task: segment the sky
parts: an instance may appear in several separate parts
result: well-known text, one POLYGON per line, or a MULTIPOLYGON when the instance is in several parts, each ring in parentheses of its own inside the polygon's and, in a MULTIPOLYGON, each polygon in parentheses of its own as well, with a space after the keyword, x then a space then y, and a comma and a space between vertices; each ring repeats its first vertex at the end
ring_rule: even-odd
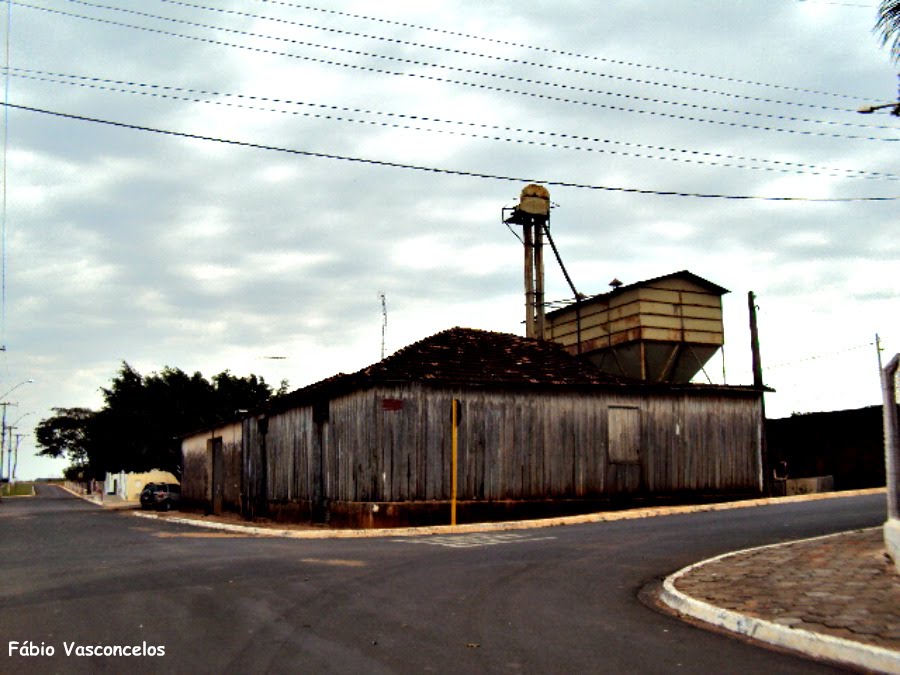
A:
MULTIPOLYGON (((881 403, 875 336, 879 334, 885 361, 900 350, 899 120, 886 112, 860 116, 859 106, 897 100, 897 68, 873 32, 877 1, 640 2, 506 1, 291 2, 270 0, 104 0, 22 0, 2 6, 6 57, 3 180, 4 275, 0 396, 20 438, 16 478, 58 475, 67 463, 35 457, 34 426, 58 407, 102 408, 102 393, 125 361, 144 375, 170 366, 209 377, 225 370, 299 387, 374 363, 387 354, 449 327, 462 326, 524 335, 521 243, 500 218, 529 181, 547 185, 552 197, 551 232, 577 289, 589 295, 608 291, 612 278, 631 283, 686 269, 732 291, 723 297, 726 347, 705 368, 712 383, 751 384, 747 295, 756 295, 770 418, 881 403)), ((564 300, 572 295, 552 256, 546 272, 547 299, 564 300)))

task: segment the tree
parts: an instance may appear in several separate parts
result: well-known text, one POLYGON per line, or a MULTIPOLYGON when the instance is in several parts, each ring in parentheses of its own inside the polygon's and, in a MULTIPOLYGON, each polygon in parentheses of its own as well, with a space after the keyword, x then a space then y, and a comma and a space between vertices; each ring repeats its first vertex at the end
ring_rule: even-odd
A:
POLYGON ((875 31, 881 35, 883 45, 890 45, 892 58, 896 61, 900 61, 900 0, 882 0, 879 7, 879 17, 876 23, 875 31))
MULTIPOLYGON (((43 448, 38 454, 56 457, 67 456, 85 477, 101 478, 108 471, 144 471, 158 468, 180 475, 181 454, 179 437, 187 433, 234 419, 243 411, 258 409, 272 396, 272 389, 262 378, 255 375, 236 377, 226 370, 208 381, 197 371, 192 376, 177 368, 166 367, 162 371, 144 376, 124 361, 108 388, 101 388, 106 405, 96 412, 85 409, 54 409, 56 415, 39 423, 37 440, 43 448)), ((287 383, 282 381, 282 389, 286 389, 287 383)))
POLYGON ((54 416, 41 421, 35 429, 36 438, 39 445, 44 448, 36 454, 43 456, 58 458, 67 458, 73 466, 82 467, 88 464, 88 447, 89 425, 95 414, 92 410, 84 408, 53 408, 54 416))

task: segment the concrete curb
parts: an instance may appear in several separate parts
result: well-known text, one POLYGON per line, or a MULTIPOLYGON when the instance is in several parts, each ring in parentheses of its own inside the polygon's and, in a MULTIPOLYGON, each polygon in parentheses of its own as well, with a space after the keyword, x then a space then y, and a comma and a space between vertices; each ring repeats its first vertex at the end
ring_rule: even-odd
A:
POLYGON ((808 539, 752 548, 729 553, 696 563, 676 572, 665 579, 659 600, 679 613, 743 636, 813 657, 884 673, 900 674, 900 653, 891 650, 846 639, 782 625, 715 606, 687 595, 675 588, 675 583, 679 578, 704 565, 748 552, 787 546, 797 543, 821 540, 842 536, 847 532, 808 539))
POLYGON ((31 494, 25 495, 0 495, 0 499, 14 499, 31 498, 36 496, 36 492, 33 483, 30 487, 31 491, 31 494))
POLYGON ((64 485, 56 485, 56 486, 74 496, 80 498, 85 501, 108 510, 131 510, 140 508, 139 502, 125 501, 108 501, 103 499, 102 495, 89 495, 80 493, 71 489, 64 485))
POLYGON ((89 495, 80 493, 73 490, 64 485, 56 485, 56 486, 72 495, 81 499, 89 503, 102 507, 104 506, 102 500, 98 498, 95 498, 95 495, 89 495))
POLYGON ((446 525, 425 527, 335 530, 320 529, 296 530, 265 526, 243 525, 175 516, 162 516, 152 513, 133 511, 134 516, 256 536, 263 536, 302 539, 401 537, 478 533, 522 530, 675 515, 756 507, 760 506, 868 495, 884 493, 885 487, 863 490, 805 495, 789 497, 767 498, 722 503, 669 507, 656 507, 533 520, 466 524, 454 526, 446 525))

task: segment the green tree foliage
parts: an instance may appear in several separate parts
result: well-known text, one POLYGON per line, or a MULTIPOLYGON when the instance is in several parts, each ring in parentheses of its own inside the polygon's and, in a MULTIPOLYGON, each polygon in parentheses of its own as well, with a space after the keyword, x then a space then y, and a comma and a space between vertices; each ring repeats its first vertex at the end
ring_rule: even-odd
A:
POLYGON ((892 58, 896 61, 900 61, 900 0, 882 0, 879 7, 879 16, 874 30, 881 35, 882 45, 890 45, 892 58))
POLYGON ((40 422, 35 429, 36 438, 38 443, 42 448, 37 455, 58 458, 67 458, 73 467, 82 467, 88 463, 87 445, 88 423, 96 413, 86 408, 53 408, 54 416, 40 422))
POLYGON ((57 457, 64 456, 92 477, 100 478, 108 471, 143 471, 160 468, 180 475, 180 435, 239 417, 241 411, 253 410, 265 403, 272 394, 272 389, 263 379, 253 375, 238 377, 225 370, 208 381, 199 372, 189 375, 180 369, 167 367, 159 372, 144 376, 124 361, 109 387, 102 389, 105 405, 97 412, 84 409, 54 409, 55 415, 37 425, 37 441, 43 448, 38 454, 57 457))

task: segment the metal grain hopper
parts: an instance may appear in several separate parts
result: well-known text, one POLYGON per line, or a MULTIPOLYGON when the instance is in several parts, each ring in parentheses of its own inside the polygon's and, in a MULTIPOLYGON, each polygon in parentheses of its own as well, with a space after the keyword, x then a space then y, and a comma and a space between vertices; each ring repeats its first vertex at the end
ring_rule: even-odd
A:
POLYGON ((653 382, 688 383, 724 343, 721 297, 727 290, 688 271, 680 272, 628 285, 615 287, 612 291, 581 300, 569 306, 547 313, 545 338, 562 344, 569 352, 587 357, 605 372, 653 382))

